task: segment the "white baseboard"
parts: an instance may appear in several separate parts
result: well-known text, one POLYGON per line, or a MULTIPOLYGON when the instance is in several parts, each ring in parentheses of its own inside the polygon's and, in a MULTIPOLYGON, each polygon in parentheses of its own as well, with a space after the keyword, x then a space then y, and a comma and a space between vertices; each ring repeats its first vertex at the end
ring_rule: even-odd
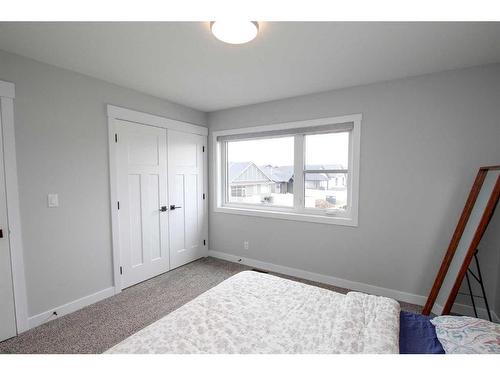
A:
MULTIPOLYGON (((452 308, 452 313, 468 316, 474 316, 474 311, 472 306, 470 305, 455 303, 452 308)), ((478 313, 478 317, 482 319, 488 320, 488 316, 486 308, 482 307, 476 307, 478 313)), ((439 304, 435 303, 433 307, 432 312, 437 315, 440 315, 441 311, 443 310, 443 306, 439 304)), ((498 315, 495 311, 491 310, 492 321, 496 323, 500 323, 500 319, 498 315)))
POLYGON ((248 258, 243 258, 235 255, 213 250, 209 250, 207 255, 217 258, 269 271, 313 281, 362 292, 370 294, 383 296, 406 302, 423 306, 425 304, 427 297, 372 285, 348 280, 326 275, 288 267, 265 262, 248 258))
MULTIPOLYGON (((459 304, 455 303, 453 306, 453 312, 462 315, 470 316, 474 316, 474 311, 472 306, 463 304, 459 304)), ((486 308, 482 307, 476 307, 478 313, 478 317, 482 319, 488 320, 488 316, 486 308)), ((499 318, 496 313, 495 311, 491 310, 491 314, 493 322, 498 323, 500 322, 499 318)))
MULTIPOLYGON (((248 258, 243 258, 235 255, 213 250, 209 250, 207 255, 217 258, 269 271, 335 286, 339 287, 392 298, 397 300, 419 305, 424 305, 427 297, 372 285, 348 280, 279 265, 248 258)), ((100 291, 65 304, 28 318, 28 325, 30 329, 57 318, 68 314, 112 296, 116 294, 113 286, 100 291), (52 313, 57 311, 57 316, 52 313)), ((474 314, 471 306, 460 304, 455 304, 453 312, 470 316, 474 314)), ((478 308, 479 315, 483 318, 487 316, 485 308, 478 308)), ((496 322, 500 322, 500 320, 496 312, 492 311, 492 319, 496 322)), ((434 310, 440 312, 443 308, 435 303, 434 310)))
POLYGON ((28 318, 28 325, 30 329, 52 320, 68 314, 78 310, 84 307, 114 295, 115 293, 115 287, 110 287, 92 294, 70 302, 65 304, 28 318), (52 314, 57 311, 57 315, 52 314))
MULTIPOLYGON (((207 255, 217 258, 236 263, 240 263, 248 266, 257 268, 290 276, 297 277, 312 281, 319 282, 339 287, 358 291, 370 294, 378 295, 392 298, 396 300, 423 306, 427 300, 427 296, 423 296, 400 291, 334 277, 279 265, 248 258, 244 258, 231 254, 213 250, 209 250, 207 255)), ((454 304, 453 308, 453 312, 461 315, 474 316, 474 314, 472 306, 461 304, 454 304)), ((478 314, 480 318, 487 319, 487 312, 485 308, 479 307, 478 314)), ((435 303, 433 309, 433 313, 439 315, 443 307, 435 303)), ((500 322, 499 318, 495 311, 491 311, 493 322, 500 322)))

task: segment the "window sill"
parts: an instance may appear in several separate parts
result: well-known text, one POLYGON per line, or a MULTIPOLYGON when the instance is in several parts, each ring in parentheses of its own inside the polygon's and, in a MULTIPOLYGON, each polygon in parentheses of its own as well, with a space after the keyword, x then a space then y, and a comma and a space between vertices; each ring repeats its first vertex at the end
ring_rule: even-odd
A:
POLYGON ((335 216, 320 215, 278 211, 265 210, 261 210, 249 208, 232 207, 224 206, 223 207, 219 206, 214 208, 215 212, 250 216, 270 218, 318 223, 356 227, 358 226, 357 220, 356 218, 335 216))

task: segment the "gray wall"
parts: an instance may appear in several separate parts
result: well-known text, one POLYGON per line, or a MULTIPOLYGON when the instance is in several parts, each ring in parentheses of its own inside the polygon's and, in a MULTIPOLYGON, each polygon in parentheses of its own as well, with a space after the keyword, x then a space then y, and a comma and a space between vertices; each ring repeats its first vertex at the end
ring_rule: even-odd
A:
MULTIPOLYGON (((492 218, 478 247, 479 251, 478 255, 484 284, 486 293, 491 310, 496 312, 500 317, 500 223, 500 209, 497 209, 492 218)), ((465 278, 458 295, 456 302, 472 306, 469 294, 469 290, 465 278)), ((474 296, 482 296, 481 289, 478 283, 471 277, 471 284, 474 296)), ((476 306, 484 308, 485 304, 482 298, 475 298, 476 306)), ((479 310, 478 312, 480 317, 488 318, 485 311, 479 310)), ((475 260, 471 267, 477 275, 475 260)), ((471 309, 470 314, 473 314, 471 309)))
MULTIPOLYGON (((499 316, 500 318, 500 264, 499 262, 497 269, 497 276, 496 289, 495 304, 494 309, 498 317, 499 316)), ((497 233, 497 237, 499 237, 497 244, 497 251, 500 251, 500 229, 497 233)), ((497 212, 497 216, 500 216, 500 212, 497 212)))
MULTIPOLYGON (((500 319, 500 209, 497 207, 490 223, 485 233, 483 238, 478 247, 479 251, 478 255, 487 296, 490 307, 497 315, 500 319)), ((475 294, 480 295, 480 288, 476 287, 474 291, 475 294)), ((479 306, 484 306, 481 300, 479 300, 479 306)), ((466 303, 471 304, 468 300, 466 303)))
POLYGON ((201 125, 206 125, 206 114, 198 111, 72 72, 0 51, 0 79, 16 84, 15 117, 17 156, 20 191, 21 217, 22 221, 29 315, 33 315, 104 289, 113 285, 112 276, 111 234, 109 204, 107 127, 106 104, 110 103, 201 125), (46 198, 48 192, 59 193, 60 207, 56 209, 47 208, 46 198))
MULTIPOLYGON (((490 309, 500 318, 500 210, 498 206, 481 242, 478 247, 480 251, 478 255, 482 274, 490 309)), ((473 285, 473 294, 480 295, 480 288, 474 281, 470 281, 473 285)), ((480 299, 476 299, 477 305, 484 308, 484 302, 480 299)), ((470 298, 466 298, 465 304, 470 304, 470 298)), ((488 318, 486 314, 480 311, 480 317, 482 313, 484 318, 488 318)), ((468 289, 465 290, 468 294, 468 289)))
POLYGON ((340 226, 244 216, 210 211, 210 249, 231 254, 424 296, 428 294, 476 173, 479 166, 500 163, 500 65, 490 65, 315 94, 209 113, 209 131, 358 113, 363 113, 361 140, 359 226, 355 228, 340 226), (249 250, 243 250, 243 240, 251 242, 249 250))
MULTIPOLYGON (((478 165, 500 163, 500 105, 500 64, 305 96, 211 113, 208 117, 210 131, 363 112, 361 148, 360 205, 359 227, 355 228, 233 215, 210 212, 210 248, 241 256, 421 295, 428 292, 469 190, 478 165), (250 250, 243 250, 243 240, 250 240, 250 250)), ((30 316, 112 286, 108 172, 106 104, 110 103, 201 125, 206 125, 206 114, 192 109, 75 73, 0 51, 0 79, 16 83, 15 115, 16 139, 29 311, 30 316), (50 192, 59 193, 60 208, 47 209, 45 196, 50 192)), ((500 298, 494 302, 500 310, 500 298)))

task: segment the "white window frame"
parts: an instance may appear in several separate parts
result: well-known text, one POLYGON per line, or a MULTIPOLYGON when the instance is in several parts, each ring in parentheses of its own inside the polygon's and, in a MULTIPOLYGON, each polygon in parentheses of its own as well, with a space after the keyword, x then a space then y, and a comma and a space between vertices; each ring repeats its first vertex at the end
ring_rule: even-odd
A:
MULTIPOLYGON (((358 114, 349 115, 260 126, 226 130, 212 132, 213 179, 214 183, 213 200, 213 212, 272 218, 349 226, 358 226, 359 196, 359 189, 360 139, 362 115, 358 114), (329 126, 346 123, 353 123, 353 127, 350 131, 349 146, 348 177, 350 181, 347 188, 349 206, 347 211, 342 213, 335 211, 328 212, 322 209, 304 208, 303 198, 306 194, 294 194, 294 208, 246 204, 226 203, 224 198, 225 192, 225 172, 226 158, 223 143, 217 140, 218 137, 234 135, 249 134, 249 139, 253 139, 250 134, 271 131, 293 130, 299 128, 329 126)), ((304 136, 294 137, 294 192, 304 191, 304 136)))

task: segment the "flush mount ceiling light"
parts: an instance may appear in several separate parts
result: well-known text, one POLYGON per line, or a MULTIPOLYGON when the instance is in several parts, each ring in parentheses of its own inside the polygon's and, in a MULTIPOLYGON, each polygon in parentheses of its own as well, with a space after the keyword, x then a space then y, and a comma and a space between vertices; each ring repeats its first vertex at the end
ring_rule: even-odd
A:
POLYGON ((253 21, 215 21, 210 23, 211 30, 215 37, 220 40, 226 43, 233 44, 241 44, 249 42, 254 39, 257 35, 259 28, 258 23, 253 21))

